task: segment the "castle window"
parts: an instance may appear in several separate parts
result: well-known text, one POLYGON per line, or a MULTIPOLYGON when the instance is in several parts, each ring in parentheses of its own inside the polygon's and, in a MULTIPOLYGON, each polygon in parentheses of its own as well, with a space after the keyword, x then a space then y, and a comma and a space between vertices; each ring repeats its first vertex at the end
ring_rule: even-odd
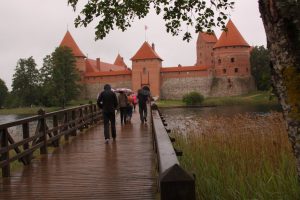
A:
POLYGON ((223 69, 223 74, 226 74, 226 69, 223 69))
POLYGON ((248 72, 248 68, 246 68, 246 72, 248 72))
POLYGON ((221 64, 221 59, 218 59, 218 63, 221 64))
POLYGON ((238 73, 238 68, 236 68, 234 69, 235 73, 238 73))
POLYGON ((232 63, 235 62, 235 58, 231 58, 231 61, 232 63))
POLYGON ((146 68, 144 66, 143 70, 143 74, 146 74, 147 72, 146 68))

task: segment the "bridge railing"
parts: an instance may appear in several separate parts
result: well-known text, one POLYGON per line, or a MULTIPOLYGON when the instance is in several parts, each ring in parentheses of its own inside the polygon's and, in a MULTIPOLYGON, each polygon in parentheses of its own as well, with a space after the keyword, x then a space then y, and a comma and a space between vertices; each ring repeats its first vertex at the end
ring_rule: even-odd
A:
POLYGON ((10 176, 10 166, 13 161, 20 160, 25 166, 31 163, 33 152, 40 148, 40 154, 47 154, 48 152, 47 146, 51 145, 57 148, 60 143, 60 139, 63 135, 66 141, 68 141, 70 136, 76 136, 78 130, 82 131, 84 129, 100 120, 102 116, 101 112, 94 103, 80 106, 48 113, 46 113, 42 110, 39 110, 37 115, 30 117, 3 124, 0 124, 0 167, 2 170, 2 176, 6 177, 10 176), (10 131, 11 128, 15 128, 20 127, 18 133, 13 134, 13 131, 10 131), (15 154, 11 153, 14 149, 15 154), (17 135, 19 139, 17 140, 17 135), (22 136, 20 140, 20 136, 22 136))
POLYGON ((151 107, 152 119, 154 148, 157 155, 157 159, 159 176, 158 184, 160 190, 161 200, 170 200, 168 199, 185 200, 185 199, 194 200, 195 198, 195 180, 193 176, 182 168, 177 158, 177 155, 181 155, 182 152, 175 150, 172 143, 174 140, 174 138, 169 137, 168 133, 169 131, 166 127, 167 125, 160 112, 154 103, 151 107))

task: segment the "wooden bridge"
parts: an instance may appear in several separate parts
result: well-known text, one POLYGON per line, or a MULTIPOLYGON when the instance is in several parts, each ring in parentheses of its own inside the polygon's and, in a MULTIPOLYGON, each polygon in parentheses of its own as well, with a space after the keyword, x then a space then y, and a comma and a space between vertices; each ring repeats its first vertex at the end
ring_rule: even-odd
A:
POLYGON ((133 115, 132 122, 122 126, 117 118, 117 140, 104 145, 103 128, 101 121, 101 112, 92 104, 50 113, 41 112, 36 116, 0 125, 1 156, 2 180, 0 177, 0 199, 125 199, 195 199, 194 179, 180 167, 172 145, 158 111, 154 111, 148 118, 148 124, 141 124, 137 110, 133 115), (19 141, 15 141, 8 129, 16 126, 21 126, 23 138, 19 141), (10 172, 11 163, 17 160, 23 162, 24 166, 21 170, 10 172), (38 149, 41 155, 34 159, 33 153, 38 149), (64 144, 60 143, 63 136, 64 144), (33 132, 31 126, 36 127, 33 132), (54 148, 53 153, 48 152, 54 148))

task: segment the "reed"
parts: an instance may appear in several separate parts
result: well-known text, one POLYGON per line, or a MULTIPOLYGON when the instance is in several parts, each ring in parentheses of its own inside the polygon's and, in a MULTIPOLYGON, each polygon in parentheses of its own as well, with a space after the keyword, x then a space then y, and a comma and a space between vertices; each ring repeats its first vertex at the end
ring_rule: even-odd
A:
POLYGON ((185 131, 178 129, 174 130, 172 134, 177 138, 176 143, 177 147, 183 150, 184 154, 180 159, 181 164, 188 170, 194 172, 196 176, 196 191, 198 199, 293 199, 300 199, 300 189, 296 174, 295 161, 288 138, 283 118, 280 113, 272 113, 269 115, 256 115, 242 114, 231 117, 217 116, 210 116, 196 120, 193 126, 186 126, 185 131))

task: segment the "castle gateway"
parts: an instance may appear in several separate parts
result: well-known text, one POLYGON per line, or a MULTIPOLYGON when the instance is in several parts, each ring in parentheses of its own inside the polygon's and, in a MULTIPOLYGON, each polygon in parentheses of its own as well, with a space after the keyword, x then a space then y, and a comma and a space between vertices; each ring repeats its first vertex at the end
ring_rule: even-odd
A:
POLYGON ((82 94, 83 98, 95 98, 99 91, 103 89, 104 84, 109 84, 114 88, 131 88, 134 92, 145 85, 150 87, 152 95, 165 99, 181 99, 184 94, 194 91, 198 92, 206 96, 231 96, 243 94, 255 90, 254 80, 251 75, 250 62, 250 52, 251 48, 242 36, 231 20, 226 25, 227 31, 222 33, 219 39, 213 34, 199 33, 197 43, 197 60, 195 66, 189 66, 163 67, 162 64, 163 59, 156 53, 154 44, 150 45, 148 42, 144 42, 140 48, 131 59, 132 63, 132 68, 128 68, 121 56, 117 55, 115 62, 113 64, 101 61, 99 57, 95 60, 87 58, 81 51, 68 30, 61 43, 60 46, 66 46, 71 48, 76 59, 76 66, 80 73, 82 82, 84 86, 84 90, 82 94))

